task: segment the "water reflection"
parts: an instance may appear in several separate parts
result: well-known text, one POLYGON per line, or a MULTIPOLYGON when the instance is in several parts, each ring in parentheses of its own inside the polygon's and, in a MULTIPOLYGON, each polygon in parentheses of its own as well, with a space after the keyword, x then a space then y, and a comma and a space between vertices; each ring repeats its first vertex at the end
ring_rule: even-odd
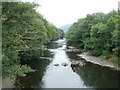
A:
POLYGON ((61 40, 62 41, 58 41, 58 43, 63 43, 63 46, 61 48, 55 49, 51 49, 52 52, 54 52, 54 56, 53 60, 49 66, 47 67, 46 71, 42 80, 43 84, 40 86, 43 88, 85 88, 83 81, 77 73, 74 73, 70 65, 71 62, 70 61, 66 54, 64 48, 65 50, 66 46, 65 43, 61 40), (65 62, 70 66, 62 66, 62 62, 63 63, 65 62), (56 63, 60 65, 58 66, 54 66, 55 63, 56 65, 56 63))
POLYGON ((16 87, 23 88, 30 88, 35 87, 33 88, 38 87, 36 88, 40 87, 40 85, 42 82, 41 83, 42 79, 42 78, 44 74, 45 68, 50 62, 50 61, 45 60, 47 61, 41 61, 35 60, 33 61, 32 61, 30 66, 34 68, 36 71, 37 72, 27 74, 26 77, 17 77, 16 82, 16 87))
MULTIPOLYGON (((40 88, 40 86, 42 82, 42 78, 46 69, 45 70, 46 66, 48 66, 51 61, 43 59, 42 60, 38 59, 40 60, 37 59, 35 59, 33 60, 25 62, 34 69, 36 70, 36 71, 32 73, 28 73, 25 77, 17 77, 16 80, 15 87, 22 88, 40 88)), ((48 57, 52 57, 54 56, 50 53, 52 52, 44 51, 44 55, 43 53, 44 57, 50 56, 48 57)))
POLYGON ((117 76, 120 76, 120 72, 109 70, 109 68, 101 67, 97 65, 94 65, 90 63, 87 63, 86 66, 85 66, 78 70, 78 68, 76 71, 81 77, 84 81, 84 83, 86 86, 90 86, 96 88, 120 88, 119 83, 118 83, 120 80, 120 78, 117 76))
MULTIPOLYGON (((85 85, 90 87, 99 88, 120 88, 119 82, 120 80, 119 75, 120 77, 120 72, 111 70, 108 68, 103 67, 89 63, 86 62, 86 65, 82 67, 74 67, 73 70, 74 71, 81 77, 84 82, 85 85)), ((71 54, 70 52, 66 54, 70 57, 71 57, 71 59, 75 59, 74 55, 73 57, 71 56, 72 52, 71 54)), ((77 56, 76 58, 78 58, 77 56)))
POLYGON ((120 78, 118 78, 118 74, 120 77, 120 72, 114 71, 113 71, 108 68, 103 67, 89 63, 86 62, 86 65, 79 67, 70 67, 71 61, 77 61, 81 60, 84 61, 84 60, 78 57, 76 52, 67 52, 65 51, 66 45, 64 38, 63 40, 59 40, 55 42, 48 46, 49 48, 49 50, 48 51, 44 51, 44 57, 50 57, 54 59, 52 61, 46 60, 31 60, 31 61, 27 63, 29 65, 36 70, 36 72, 27 74, 27 76, 25 77, 17 77, 16 82, 16 87, 25 88, 93 88, 115 88, 120 87, 119 83, 118 83, 120 80, 120 78), (64 63, 65 62, 69 65, 67 66, 63 66, 62 63, 64 63), (54 66, 54 64, 59 64, 59 66, 54 66))
POLYGON ((77 56, 78 52, 70 52, 66 51, 67 56, 72 60, 81 60, 81 58, 77 56))
POLYGON ((52 42, 48 44, 47 47, 49 49, 56 49, 62 47, 62 45, 57 43, 58 42, 52 42))

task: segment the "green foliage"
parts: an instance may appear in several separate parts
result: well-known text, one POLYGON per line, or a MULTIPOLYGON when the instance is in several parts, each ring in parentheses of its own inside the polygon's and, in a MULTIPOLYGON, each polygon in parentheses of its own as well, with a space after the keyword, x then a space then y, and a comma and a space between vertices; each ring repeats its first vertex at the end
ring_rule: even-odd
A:
POLYGON ((108 51, 103 50, 102 55, 100 57, 104 59, 109 59, 111 56, 110 52, 108 51))
POLYGON ((119 58, 120 54, 120 32, 119 28, 120 24, 120 18, 117 11, 114 10, 107 14, 101 13, 97 13, 89 14, 84 18, 80 19, 76 22, 70 27, 68 32, 66 34, 67 43, 71 45, 78 44, 75 46, 80 46, 78 47, 82 48, 87 51, 90 51, 93 55, 98 56, 99 56, 105 59, 109 59, 110 58, 112 54, 118 56, 119 58))
POLYGON ((35 71, 28 66, 26 65, 20 65, 19 57, 17 56, 17 52, 15 53, 16 52, 11 52, 11 50, 8 54, 8 51, 5 55, 5 52, 2 58, 2 60, 3 64, 2 62, 3 69, 2 67, 3 73, 3 77, 10 77, 14 75, 26 76, 25 75, 25 73, 32 72, 33 72, 35 71))
POLYGON ((117 57, 112 60, 113 63, 118 65, 119 67, 120 65, 120 57, 117 57))
POLYGON ((43 18, 43 16, 36 11, 36 8, 40 5, 38 5, 34 3, 24 2, 26 3, 20 2, 3 2, 2 5, 2 44, 2 49, 3 58, 2 56, 3 66, 3 77, 7 77, 6 76, 10 77, 13 75, 17 75, 24 76, 25 74, 26 73, 35 71, 26 65, 21 65, 20 62, 22 56, 19 54, 24 51, 23 55, 24 53, 23 57, 29 56, 30 58, 35 57, 33 58, 41 56, 41 51, 44 50, 45 46, 45 44, 53 40, 59 39, 64 37, 64 34, 62 30, 56 29, 58 28, 51 24, 47 21, 47 20, 43 18))
POLYGON ((114 30, 112 33, 112 41, 113 49, 112 49, 114 54, 118 56, 120 56, 120 31, 118 30, 114 30))

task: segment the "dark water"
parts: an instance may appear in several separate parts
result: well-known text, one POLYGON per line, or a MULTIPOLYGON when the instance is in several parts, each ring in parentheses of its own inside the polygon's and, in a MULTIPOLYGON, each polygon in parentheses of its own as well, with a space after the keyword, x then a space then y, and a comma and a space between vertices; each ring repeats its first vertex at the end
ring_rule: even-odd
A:
POLYGON ((65 40, 63 39, 64 40, 59 40, 49 45, 48 46, 49 50, 44 52, 45 56, 49 57, 47 56, 54 58, 51 60, 43 60, 45 59, 39 60, 31 60, 31 62, 28 62, 28 66, 29 64, 34 70, 35 68, 36 72, 27 74, 27 76, 25 77, 17 77, 16 80, 15 87, 24 88, 116 88, 120 87, 119 83, 120 79, 120 72, 115 71, 111 70, 108 68, 103 67, 89 63, 86 62, 86 65, 82 67, 79 67, 72 69, 70 65, 71 61, 84 60, 78 57, 77 58, 77 53, 73 52, 68 52, 65 50, 66 46, 65 44, 65 40), (64 61, 65 62, 69 64, 67 67, 61 65, 64 61), (54 66, 57 62, 59 65, 60 66, 54 66))

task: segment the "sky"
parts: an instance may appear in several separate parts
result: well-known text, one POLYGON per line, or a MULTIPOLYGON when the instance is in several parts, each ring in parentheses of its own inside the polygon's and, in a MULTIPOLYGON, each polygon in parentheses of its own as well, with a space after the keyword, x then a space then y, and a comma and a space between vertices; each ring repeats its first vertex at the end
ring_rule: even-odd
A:
POLYGON ((95 12, 100 12, 107 13, 113 10, 113 9, 116 10, 118 9, 118 3, 120 0, 23 0, 21 1, 26 1, 33 2, 33 1, 39 4, 41 6, 37 8, 37 11, 45 17, 43 18, 45 18, 50 22, 56 26, 59 27, 66 24, 70 24, 76 22, 78 19, 83 18, 88 14, 97 13, 95 12))

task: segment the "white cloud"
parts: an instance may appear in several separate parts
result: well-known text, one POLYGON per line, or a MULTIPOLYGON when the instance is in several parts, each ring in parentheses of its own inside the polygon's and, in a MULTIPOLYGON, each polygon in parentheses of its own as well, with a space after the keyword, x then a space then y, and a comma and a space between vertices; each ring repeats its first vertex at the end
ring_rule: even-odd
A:
MULTIPOLYGON (((72 23, 76 21, 78 20, 76 19, 82 18, 86 16, 86 14, 89 14, 97 12, 102 12, 107 13, 111 11, 113 9, 117 10, 118 8, 118 1, 120 0, 33 0, 36 2, 40 4, 42 6, 38 8, 38 11, 49 21, 58 27, 62 25, 72 23)), ((22 0, 25 1, 34 1, 32 0, 22 0)))

